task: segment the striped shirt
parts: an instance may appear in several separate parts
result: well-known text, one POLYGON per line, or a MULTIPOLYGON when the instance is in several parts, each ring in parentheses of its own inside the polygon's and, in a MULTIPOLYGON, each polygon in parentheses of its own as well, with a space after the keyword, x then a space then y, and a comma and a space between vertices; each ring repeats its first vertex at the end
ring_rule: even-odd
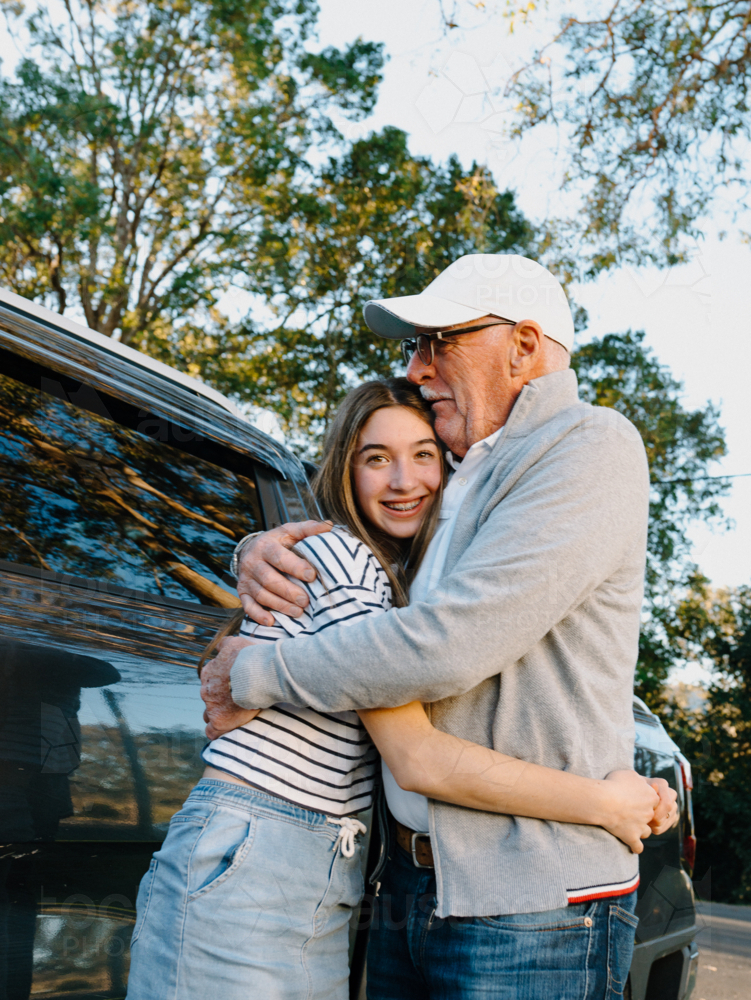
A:
MULTIPOLYGON (((339 818, 370 806, 377 763, 377 753, 355 711, 327 713, 280 703, 259 713, 251 722, 209 743, 202 753, 207 764, 308 809, 317 810, 339 818)), ((331 532, 307 538, 295 547, 319 572, 313 584, 303 584, 311 601, 302 616, 296 620, 274 611, 275 626, 260 626, 246 618, 239 634, 270 642, 313 634, 335 625, 346 626, 366 615, 383 613, 391 607, 391 591, 386 573, 369 549, 342 527, 335 527, 331 532)))

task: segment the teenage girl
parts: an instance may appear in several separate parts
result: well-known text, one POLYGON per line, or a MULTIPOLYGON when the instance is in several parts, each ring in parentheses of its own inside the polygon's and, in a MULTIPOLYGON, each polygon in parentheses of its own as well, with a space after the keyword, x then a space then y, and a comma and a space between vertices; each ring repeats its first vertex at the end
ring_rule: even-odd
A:
MULTIPOLYGON (((181 810, 172 819, 168 834, 140 885, 127 1000, 250 1000, 344 1000, 348 995, 348 927, 363 894, 362 822, 357 816, 371 805, 379 755, 356 712, 330 713, 282 704, 261 711, 243 726, 211 742, 202 752, 207 768, 181 810)), ((214 640, 204 659, 222 636, 236 632, 266 641, 307 635, 407 604, 409 588, 437 523, 445 469, 427 405, 406 378, 366 383, 348 393, 330 429, 314 488, 325 512, 337 525, 331 532, 306 539, 297 548, 317 570, 317 580, 307 587, 311 603, 299 620, 276 614, 274 627, 258 626, 238 614, 214 640)), ((603 782, 525 763, 434 730, 419 702, 404 707, 359 713, 398 783, 409 790, 475 808, 553 820, 602 825, 639 851, 641 835, 648 835, 658 795, 633 772, 619 772, 603 782)))

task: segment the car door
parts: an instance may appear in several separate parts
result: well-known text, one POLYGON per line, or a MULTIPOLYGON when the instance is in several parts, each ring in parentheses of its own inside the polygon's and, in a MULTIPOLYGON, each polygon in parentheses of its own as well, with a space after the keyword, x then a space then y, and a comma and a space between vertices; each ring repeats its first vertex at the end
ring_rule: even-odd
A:
MULTIPOLYGON (((692 928, 695 922, 695 910, 692 883, 681 862, 682 846, 681 827, 679 823, 659 836, 652 836, 644 840, 644 849, 640 857, 640 882, 636 912, 639 918, 636 937, 638 942, 653 941, 676 932, 692 928)), ((657 721, 637 716, 637 738, 635 750, 635 770, 647 777, 661 777, 680 793, 680 773, 675 759, 673 746, 657 721)))
POLYGON ((227 567, 233 547, 244 534, 286 520, 285 493, 296 515, 306 512, 303 491, 246 452, 206 435, 207 419, 197 430, 103 391, 95 378, 82 380, 4 350, 0 389, 0 844, 0 997, 123 997, 137 886, 171 819, 202 771, 203 723, 195 665, 202 649, 239 603, 227 567))

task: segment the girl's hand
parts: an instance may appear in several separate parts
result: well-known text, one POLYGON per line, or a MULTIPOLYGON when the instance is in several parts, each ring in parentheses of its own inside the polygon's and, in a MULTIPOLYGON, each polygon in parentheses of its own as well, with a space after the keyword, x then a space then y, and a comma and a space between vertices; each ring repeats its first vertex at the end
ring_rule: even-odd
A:
POLYGON ((632 771, 615 771, 608 774, 605 782, 607 795, 606 811, 601 825, 609 832, 629 846, 633 853, 640 854, 643 850, 642 840, 650 836, 653 831, 650 824, 654 823, 655 814, 662 801, 659 793, 645 778, 632 771))
POLYGON ((653 835, 659 835, 665 832, 677 823, 678 815, 677 792, 669 786, 666 780, 662 778, 648 778, 648 783, 653 787, 660 797, 660 802, 655 811, 654 817, 649 824, 653 835))
POLYGON ((633 771, 613 771, 605 778, 614 794, 609 801, 609 813, 602 824, 606 829, 629 846, 633 852, 638 854, 643 851, 642 840, 653 834, 660 835, 672 827, 678 820, 677 792, 662 778, 645 778, 633 771))

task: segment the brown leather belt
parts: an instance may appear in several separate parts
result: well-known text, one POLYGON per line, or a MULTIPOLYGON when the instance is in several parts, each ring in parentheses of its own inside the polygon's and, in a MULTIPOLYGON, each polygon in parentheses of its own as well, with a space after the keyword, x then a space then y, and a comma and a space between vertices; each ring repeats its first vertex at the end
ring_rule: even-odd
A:
POLYGON ((414 865, 419 868, 434 868, 434 859, 429 835, 413 831, 394 818, 396 829, 396 839, 399 846, 411 855, 414 865))

